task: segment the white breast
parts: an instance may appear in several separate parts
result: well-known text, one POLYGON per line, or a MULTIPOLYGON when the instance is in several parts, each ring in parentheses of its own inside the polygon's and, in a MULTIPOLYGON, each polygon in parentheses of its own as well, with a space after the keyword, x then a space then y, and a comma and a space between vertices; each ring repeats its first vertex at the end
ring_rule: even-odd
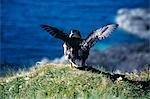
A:
POLYGON ((69 56, 71 53, 71 48, 69 48, 65 43, 63 44, 64 50, 64 56, 66 60, 69 60, 70 57, 69 56))

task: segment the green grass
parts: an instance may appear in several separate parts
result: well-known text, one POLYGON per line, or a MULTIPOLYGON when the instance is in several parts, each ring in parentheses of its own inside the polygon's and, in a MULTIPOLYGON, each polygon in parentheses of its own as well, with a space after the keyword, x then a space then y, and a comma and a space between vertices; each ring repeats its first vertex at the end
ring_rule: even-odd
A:
MULTIPOLYGON (((150 97, 150 88, 149 86, 145 89, 144 90, 140 84, 129 83, 128 81, 119 80, 115 80, 117 81, 113 82, 103 74, 99 74, 93 73, 89 71, 82 71, 75 69, 71 69, 68 65, 58 64, 48 64, 32 70, 28 72, 22 72, 13 76, 10 77, 0 78, 0 99, 11 99, 9 98, 16 99, 50 99, 48 98, 57 99, 75 99, 73 98, 82 99, 126 99, 130 98, 147 99, 150 97)), ((150 80, 146 78, 147 74, 143 73, 139 76, 129 75, 131 74, 125 75, 131 80, 143 80, 148 81, 150 80)))

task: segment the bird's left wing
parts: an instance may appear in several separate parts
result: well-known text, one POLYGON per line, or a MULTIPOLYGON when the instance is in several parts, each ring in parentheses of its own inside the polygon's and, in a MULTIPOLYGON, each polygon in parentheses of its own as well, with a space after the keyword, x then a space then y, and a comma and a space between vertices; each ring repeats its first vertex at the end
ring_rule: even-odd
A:
POLYGON ((100 28, 93 32, 82 42, 81 47, 83 50, 86 50, 90 48, 99 40, 103 39, 107 37, 112 33, 110 32, 112 32, 119 26, 116 24, 109 24, 111 25, 107 25, 101 28, 100 28))
POLYGON ((47 25, 39 25, 51 35, 56 38, 63 40, 65 42, 69 42, 69 38, 70 39, 68 34, 63 32, 63 31, 60 30, 55 27, 54 27, 47 25))

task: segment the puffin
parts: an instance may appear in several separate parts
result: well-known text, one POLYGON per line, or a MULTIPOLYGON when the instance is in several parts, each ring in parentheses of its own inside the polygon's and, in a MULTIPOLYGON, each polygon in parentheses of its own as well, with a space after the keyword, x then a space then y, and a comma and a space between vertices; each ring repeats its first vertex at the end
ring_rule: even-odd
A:
POLYGON ((49 34, 55 38, 62 40, 64 42, 63 46, 64 50, 64 58, 70 62, 71 63, 71 67, 80 68, 89 66, 86 63, 86 61, 89 55, 90 49, 99 41, 103 39, 108 37, 118 26, 118 24, 109 24, 97 29, 94 31, 93 31, 85 38, 82 37, 80 31, 76 29, 71 30, 71 33, 69 34, 57 28, 46 24, 42 24, 41 26, 40 24, 40 27, 49 33, 49 34))

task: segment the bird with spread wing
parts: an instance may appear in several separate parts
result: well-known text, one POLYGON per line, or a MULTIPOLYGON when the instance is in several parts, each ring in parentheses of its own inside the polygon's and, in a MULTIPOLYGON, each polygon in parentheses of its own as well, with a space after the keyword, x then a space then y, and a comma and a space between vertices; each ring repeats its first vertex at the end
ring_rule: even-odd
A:
POLYGON ((41 25, 41 27, 45 30, 51 35, 56 38, 62 40, 64 43, 63 48, 64 46, 64 53, 65 59, 69 60, 71 62, 71 66, 75 65, 73 66, 77 68, 79 67, 83 67, 86 66, 86 62, 85 64, 87 57, 88 59, 90 48, 95 45, 94 44, 100 40, 101 40, 109 36, 118 26, 118 24, 110 24, 96 30, 91 33, 90 33, 88 37, 84 39, 82 38, 79 30, 71 30, 71 31, 70 35, 66 33, 61 30, 60 30, 55 27, 54 27, 47 25, 41 25))

